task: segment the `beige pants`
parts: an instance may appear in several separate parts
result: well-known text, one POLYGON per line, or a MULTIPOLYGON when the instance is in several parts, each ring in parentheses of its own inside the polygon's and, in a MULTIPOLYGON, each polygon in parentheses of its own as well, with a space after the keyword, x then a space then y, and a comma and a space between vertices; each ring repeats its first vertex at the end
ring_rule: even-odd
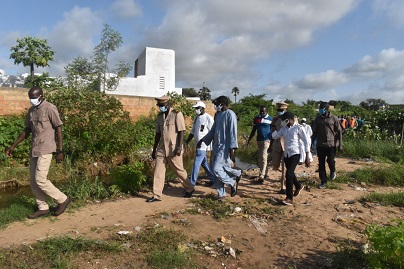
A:
POLYGON ((183 166, 183 157, 181 152, 181 156, 172 156, 166 157, 157 155, 155 162, 155 167, 153 185, 153 194, 156 199, 162 200, 162 193, 164 186, 165 180, 166 164, 168 163, 174 171, 180 180, 181 183, 187 192, 191 192, 194 189, 187 177, 187 173, 183 166))
POLYGON ((272 164, 273 170, 277 170, 281 168, 281 177, 280 179, 281 189, 286 189, 284 167, 284 159, 283 161, 284 153, 280 140, 281 139, 276 139, 278 140, 274 140, 274 144, 272 150, 272 164))
POLYGON ((259 174, 259 178, 263 178, 268 175, 267 163, 268 149, 270 145, 270 140, 266 140, 264 141, 257 141, 258 151, 258 166, 260 170, 259 174))
POLYGON ((68 197, 63 193, 50 182, 47 178, 48 173, 50 165, 52 158, 52 154, 47 154, 39 157, 30 157, 30 183, 32 191, 36 199, 37 204, 39 210, 45 210, 49 209, 49 205, 45 202, 48 196, 54 199, 59 204, 64 202, 68 197))

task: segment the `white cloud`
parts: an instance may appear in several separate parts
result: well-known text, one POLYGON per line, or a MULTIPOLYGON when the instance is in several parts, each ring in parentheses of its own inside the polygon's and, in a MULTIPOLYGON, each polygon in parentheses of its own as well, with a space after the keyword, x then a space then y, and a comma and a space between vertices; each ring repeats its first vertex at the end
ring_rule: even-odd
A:
POLYGON ((75 58, 79 56, 88 57, 92 55, 93 49, 95 45, 93 38, 100 35, 102 28, 102 21, 99 15, 88 8, 81 8, 76 6, 70 11, 65 13, 63 20, 58 22, 51 30, 48 37, 49 43, 52 49, 56 51, 55 56, 55 60, 52 64, 52 71, 53 75, 64 75, 64 67, 75 58))
POLYGON ((404 27, 404 1, 400 0, 374 0, 372 5, 374 10, 377 14, 381 16, 385 16, 394 24, 398 27, 400 28, 404 27))
POLYGON ((126 19, 134 17, 142 16, 143 14, 142 10, 136 2, 137 1, 131 0, 116 0, 111 4, 110 9, 115 15, 117 17, 122 19, 126 19))

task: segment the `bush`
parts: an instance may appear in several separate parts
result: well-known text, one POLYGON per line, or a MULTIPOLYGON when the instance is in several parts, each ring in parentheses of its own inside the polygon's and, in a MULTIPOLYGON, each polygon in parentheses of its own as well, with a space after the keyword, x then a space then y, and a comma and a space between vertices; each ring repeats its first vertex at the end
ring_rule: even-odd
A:
POLYGON ((366 256, 370 266, 370 268, 404 268, 404 220, 398 220, 397 225, 385 226, 372 225, 368 226, 365 232, 370 242, 368 255, 366 256))
POLYGON ((386 186, 404 186, 404 179, 402 175, 404 174, 404 166, 400 164, 395 164, 385 167, 373 167, 355 170, 352 175, 357 181, 371 183, 386 186))
POLYGON ((52 92, 48 98, 50 102, 57 106, 62 120, 64 123, 63 129, 64 137, 64 149, 74 160, 82 156, 91 156, 95 159, 109 160, 112 155, 119 153, 126 153, 130 151, 135 143, 134 130, 134 125, 131 121, 128 112, 124 110, 122 104, 115 97, 99 92, 87 90, 80 91, 69 89, 64 89, 52 92))
MULTIPOLYGON (((5 154, 6 150, 10 147, 24 129, 25 127, 24 120, 25 122, 25 116, 21 115, 22 116, 18 116, 6 117, 0 118, 0 162, 8 164, 9 160, 5 154)), ((13 158, 17 159, 20 162, 28 162, 29 160, 30 143, 30 139, 26 139, 17 146, 13 154, 13 158)))
POLYGON ((141 162, 136 161, 132 164, 126 164, 112 169, 111 174, 112 179, 110 188, 115 188, 112 186, 118 186, 121 192, 130 194, 134 194, 139 191, 142 186, 146 181, 145 165, 141 162))

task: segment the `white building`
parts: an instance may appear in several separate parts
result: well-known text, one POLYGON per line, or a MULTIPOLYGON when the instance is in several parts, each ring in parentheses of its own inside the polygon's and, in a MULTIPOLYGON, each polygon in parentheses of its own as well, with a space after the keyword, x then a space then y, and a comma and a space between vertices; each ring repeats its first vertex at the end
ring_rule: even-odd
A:
POLYGON ((144 50, 135 61, 134 76, 133 78, 127 77, 121 79, 116 90, 112 91, 105 91, 109 94, 154 97, 159 97, 167 94, 167 92, 175 92, 182 95, 182 88, 175 88, 175 54, 174 50, 146 47, 144 50))

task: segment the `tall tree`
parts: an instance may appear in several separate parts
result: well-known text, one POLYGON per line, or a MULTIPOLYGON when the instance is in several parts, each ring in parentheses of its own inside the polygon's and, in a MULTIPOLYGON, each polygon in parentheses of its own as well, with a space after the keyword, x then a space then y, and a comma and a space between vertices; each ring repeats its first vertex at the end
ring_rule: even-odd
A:
POLYGON ((97 73, 95 69, 95 66, 91 60, 86 58, 81 57, 77 57, 65 67, 65 72, 67 76, 67 80, 69 88, 74 88, 78 90, 88 88, 94 88, 89 85, 95 86, 94 87, 99 90, 99 84, 95 82, 97 82, 97 73))
POLYGON ((123 42, 121 34, 117 31, 111 28, 111 26, 105 23, 103 28, 102 33, 100 44, 95 47, 93 55, 94 57, 94 61, 98 70, 99 78, 102 83, 103 87, 103 92, 105 92, 107 85, 107 74, 109 70, 108 67, 108 60, 109 54, 117 49, 121 46, 123 42))
POLYGON ((235 87, 231 90, 233 91, 231 91, 235 98, 235 104, 236 102, 236 96, 239 95, 240 91, 238 88, 239 87, 235 87))
POLYGON ((206 101, 211 100, 211 92, 207 87, 203 87, 199 90, 198 94, 201 100, 202 100, 206 101))
POLYGON ((25 66, 30 66, 31 79, 34 79, 34 65, 37 67, 44 67, 49 66, 48 62, 54 60, 54 52, 51 47, 47 45, 47 39, 40 39, 36 37, 31 37, 27 36, 22 38, 17 39, 17 45, 11 48, 12 53, 10 55, 10 59, 14 59, 14 64, 19 64, 21 63, 25 66))
POLYGON ((197 97, 199 96, 195 89, 193 88, 182 88, 182 96, 187 97, 197 97))

